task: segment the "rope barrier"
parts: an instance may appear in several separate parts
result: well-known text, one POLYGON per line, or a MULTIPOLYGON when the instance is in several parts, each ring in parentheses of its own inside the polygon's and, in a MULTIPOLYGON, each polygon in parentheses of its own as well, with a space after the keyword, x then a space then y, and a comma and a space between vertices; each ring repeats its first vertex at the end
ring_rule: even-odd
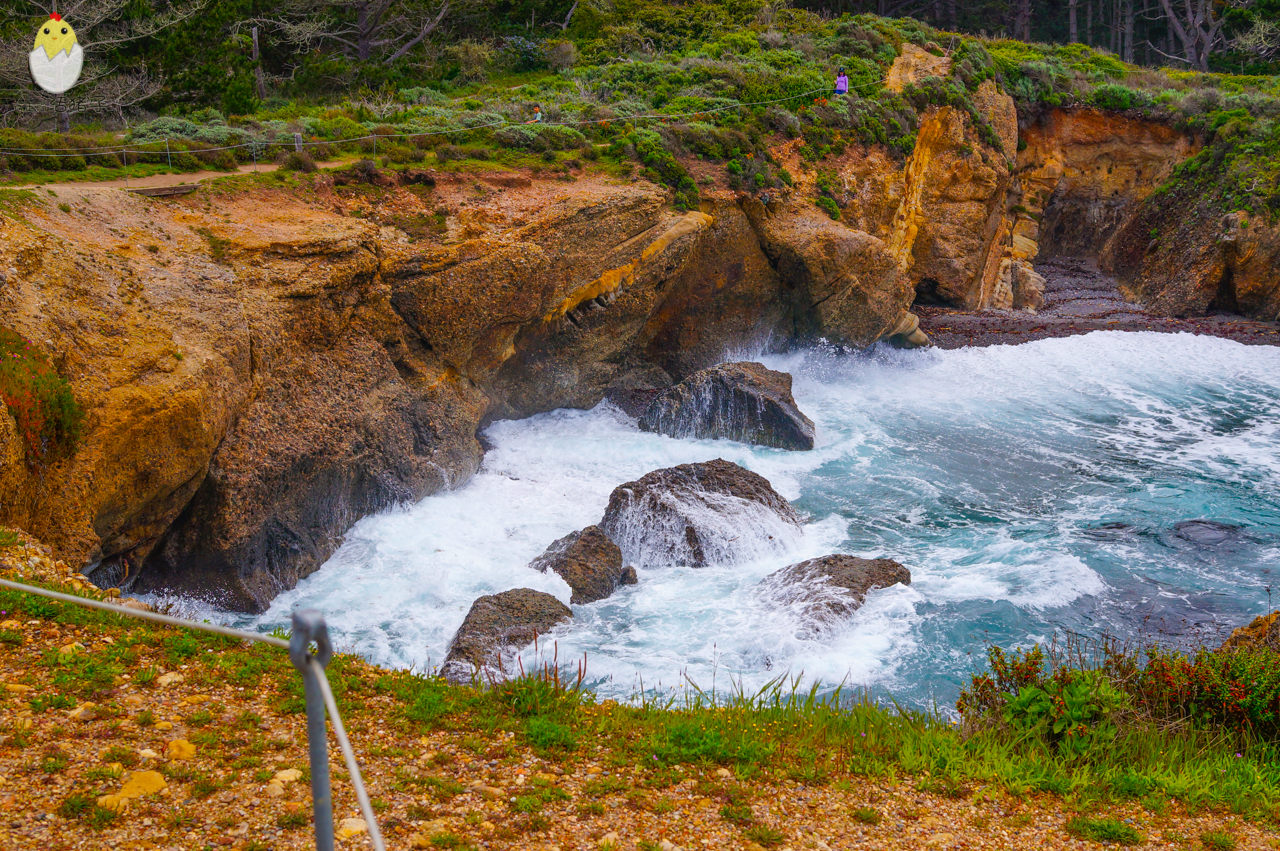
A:
POLYGON ((330 851, 334 846, 332 800, 329 790, 329 770, 323 721, 326 711, 337 740, 375 851, 386 851, 353 749, 349 740, 325 672, 325 666, 333 654, 321 613, 314 610, 295 611, 293 620, 295 629, 291 640, 212 624, 196 622, 59 592, 0 578, 0 587, 44 597, 65 603, 91 608, 180 628, 191 629, 261 643, 288 650, 292 661, 303 675, 307 701, 308 728, 317 847, 323 851, 330 851), (313 686, 320 699, 318 704, 313 696, 313 686), (308 647, 317 646, 313 654, 308 647))
POLYGON ((88 607, 177 627, 196 629, 235 638, 263 643, 289 649, 289 641, 273 636, 211 624, 197 623, 157 613, 128 608, 117 604, 79 597, 7 580, 0 579, 0 586, 49 598, 62 602, 88 607))
MULTIPOLYGON (((565 122, 535 122, 540 126, 573 127, 627 122, 692 118, 737 109, 746 109, 799 99, 830 90, 828 85, 801 93, 758 102, 736 103, 684 113, 655 113, 565 122)), ((528 122, 512 122, 505 119, 498 122, 468 126, 424 130, 417 132, 384 134, 372 133, 363 136, 331 140, 318 140, 302 142, 303 147, 339 145, 368 140, 430 136, 444 136, 503 126, 520 126, 528 122)), ((102 156, 110 154, 160 154, 165 152, 129 148, 125 145, 100 148, 22 148, 0 149, 0 155, 39 156, 66 158, 81 156, 102 156), (57 151, 73 151, 76 153, 53 153, 57 151)), ((248 148, 294 145, 294 141, 276 142, 255 140, 243 143, 200 149, 195 153, 207 153, 248 148)), ((888 80, 887 75, 874 81, 850 87, 849 92, 866 89, 883 84, 888 80)), ((929 65, 925 70, 940 67, 942 61, 929 65)))

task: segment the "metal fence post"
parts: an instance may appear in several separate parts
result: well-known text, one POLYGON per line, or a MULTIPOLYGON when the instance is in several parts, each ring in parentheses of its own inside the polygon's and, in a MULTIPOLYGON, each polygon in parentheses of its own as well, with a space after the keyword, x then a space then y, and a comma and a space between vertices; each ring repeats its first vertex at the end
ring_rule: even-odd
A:
POLYGON ((309 662, 312 657, 309 645, 316 644, 314 657, 322 669, 332 659, 332 650, 322 613, 314 608, 293 611, 289 657, 303 677, 306 706, 316 845, 317 851, 334 851, 334 830, 327 744, 326 711, 317 671, 309 662))

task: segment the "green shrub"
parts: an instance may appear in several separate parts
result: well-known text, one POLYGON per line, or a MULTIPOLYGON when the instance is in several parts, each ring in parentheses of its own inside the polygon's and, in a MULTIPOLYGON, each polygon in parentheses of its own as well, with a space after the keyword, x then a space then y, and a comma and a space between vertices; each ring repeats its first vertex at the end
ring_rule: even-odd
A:
POLYGON ((834 200, 825 196, 820 196, 815 199, 815 204, 826 213, 832 220, 839 220, 841 213, 840 208, 834 200))
POLYGON ((1095 87, 1088 97, 1090 103, 1102 109, 1121 111, 1149 106, 1153 103, 1151 96, 1144 91, 1135 90, 1122 85, 1108 83, 1095 87))
POLYGON ((28 464, 32 466, 66 457, 73 453, 81 433, 84 415, 68 384, 49 363, 47 358, 32 342, 9 330, 0 327, 0 398, 15 421, 24 444, 28 464))

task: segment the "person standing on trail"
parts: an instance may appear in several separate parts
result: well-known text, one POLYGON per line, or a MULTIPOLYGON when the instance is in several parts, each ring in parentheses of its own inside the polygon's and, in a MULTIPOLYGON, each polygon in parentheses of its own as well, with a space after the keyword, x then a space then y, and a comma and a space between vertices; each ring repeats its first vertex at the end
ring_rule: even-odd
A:
POLYGON ((849 80, 844 68, 840 68, 835 79, 834 92, 835 96, 847 95, 849 88, 849 80))
POLYGON ((539 106, 534 106, 534 115, 532 119, 525 123, 542 123, 543 119, 543 116, 539 106))

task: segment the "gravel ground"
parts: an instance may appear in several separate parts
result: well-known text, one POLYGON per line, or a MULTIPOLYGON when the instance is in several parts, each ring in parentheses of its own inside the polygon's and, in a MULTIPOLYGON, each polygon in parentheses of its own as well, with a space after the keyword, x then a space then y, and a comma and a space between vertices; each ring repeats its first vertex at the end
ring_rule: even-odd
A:
POLYGON ((917 305, 914 309, 921 319, 921 327, 938 347, 946 349, 1016 343, 1086 333, 1097 330, 1155 331, 1170 333, 1183 332, 1221 337, 1252 345, 1280 345, 1280 323, 1254 320, 1232 314, 1214 313, 1204 317, 1176 319, 1148 315, 1142 306, 1125 300, 1115 280, 1097 269, 1096 260, 1085 258, 1056 258, 1037 262, 1035 270, 1046 278, 1045 304, 1037 314, 1002 310, 967 312, 945 307, 917 305))
MULTIPOLYGON (((487 732, 473 718, 473 728, 414 735, 394 719, 392 699, 376 693, 346 719, 389 849, 442 848, 660 851, 714 849, 774 849, 1094 849, 1102 846, 1070 837, 1062 825, 1076 813, 1065 799, 1047 795, 1012 796, 998 789, 970 789, 953 798, 922 792, 910 776, 891 781, 848 775, 822 785, 736 777, 728 767, 685 766, 666 776, 629 762, 586 728, 579 749, 562 759, 542 759, 501 730, 487 732), (763 836, 721 814, 727 804, 747 805, 753 828, 777 832, 763 836), (533 791, 547 800, 539 813, 522 803, 533 791)), ((135 644, 140 656, 98 705, 36 709, 32 700, 58 694, 50 679, 58 668, 41 662, 65 654, 102 654, 127 632, 100 627, 82 627, 0 611, 0 849, 54 851, 73 849, 235 849, 257 851, 311 848, 304 716, 277 712, 274 688, 244 690, 209 675, 214 660, 201 656, 164 671, 159 640, 135 644), (154 784, 101 827, 57 813, 72 792, 91 790, 101 803, 114 807, 128 787, 150 779, 154 784), (159 667, 153 680, 141 683, 143 666, 159 667)), ((1126 822, 1143 834, 1144 848, 1199 849, 1203 832, 1228 830, 1242 850, 1280 848, 1280 833, 1225 813, 1188 814, 1173 802, 1157 814, 1132 803, 1109 806, 1100 813, 1126 822)), ((0 550, 0 573, 8 577, 56 580, 96 592, 29 538, 23 545, 0 550)), ((340 759, 332 759, 339 849, 370 848, 340 759)), ((608 702, 585 710, 589 717, 626 710, 608 702)), ((373 680, 381 671, 357 662, 353 672, 373 680)))

